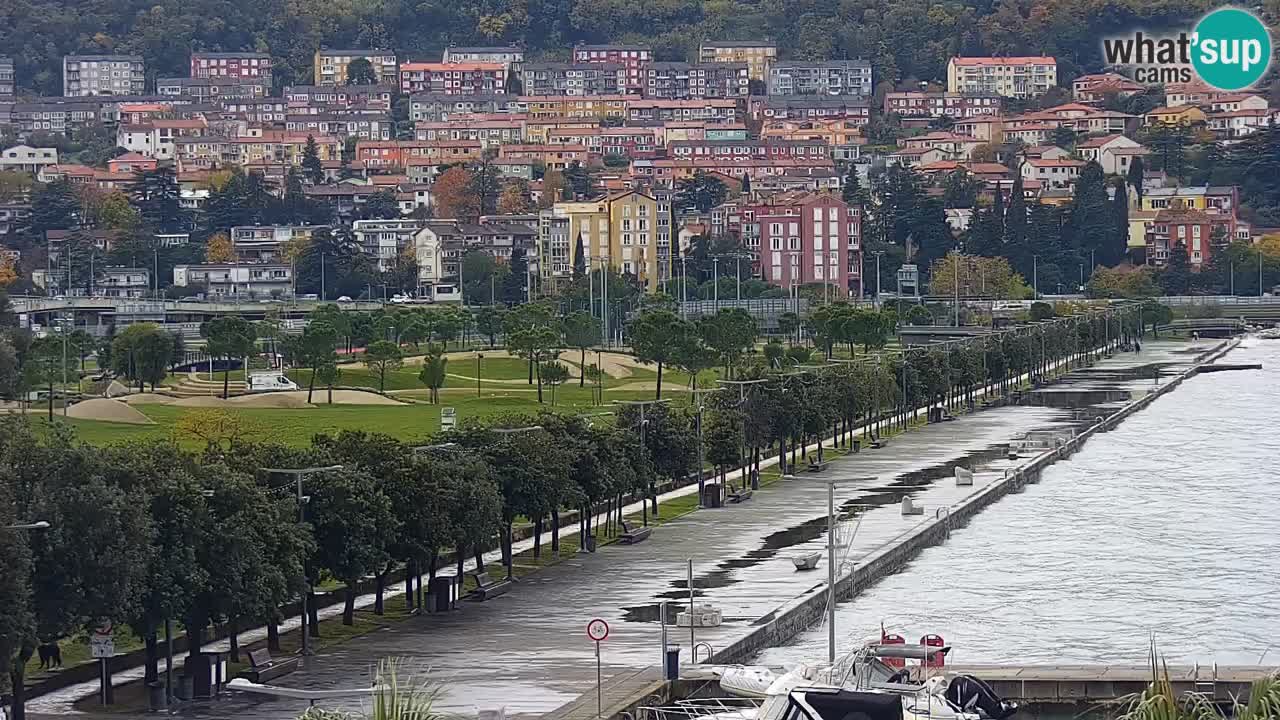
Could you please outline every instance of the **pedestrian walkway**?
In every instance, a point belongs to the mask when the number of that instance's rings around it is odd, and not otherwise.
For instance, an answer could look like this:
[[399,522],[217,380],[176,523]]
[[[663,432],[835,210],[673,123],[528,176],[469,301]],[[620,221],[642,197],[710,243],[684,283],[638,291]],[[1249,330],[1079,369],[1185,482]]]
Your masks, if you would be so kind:
[[[933,517],[934,511],[980,491],[1012,465],[1003,452],[1007,442],[1032,429],[1064,427],[1079,421],[1076,411],[1045,407],[1002,407],[904,434],[885,447],[834,461],[825,473],[769,485],[744,504],[693,513],[663,525],[643,545],[608,546],[593,554],[578,555],[520,580],[519,586],[500,598],[481,604],[463,603],[460,612],[416,617],[385,630],[327,649],[307,660],[307,668],[279,681],[294,687],[327,688],[360,686],[380,658],[397,655],[444,684],[441,708],[462,713],[506,706],[508,714],[535,715],[555,709],[591,688],[596,677],[593,650],[582,629],[591,617],[603,617],[613,629],[604,646],[604,675],[610,677],[660,663],[658,617],[661,601],[687,602],[686,564],[693,560],[695,594],[699,602],[712,602],[724,612],[722,627],[696,631],[692,640],[722,648],[786,602],[822,583],[827,573],[796,573],[790,557],[825,548],[826,477],[841,480],[837,498],[844,516],[861,519],[847,554],[851,562]],[[1073,387],[1136,388],[1152,380],[1126,376],[1142,365],[1191,362],[1184,345],[1152,343],[1139,354],[1124,354],[1070,380]],[[239,695],[185,713],[197,717],[292,718],[306,704]],[[78,685],[30,701],[32,713],[69,714],[74,700],[96,692],[97,682]],[[973,488],[959,488],[946,481],[959,463],[977,470]],[[901,517],[896,504],[905,493],[926,507],[925,517]],[[673,641],[682,646],[682,662],[688,662],[691,643],[686,630],[673,631]],[[664,494],[660,502],[697,493],[696,484]],[[142,667],[116,674],[116,684],[142,678]],[[241,633],[242,645],[266,637],[264,628]],[[322,619],[342,612],[339,605],[321,609]],[[532,548],[532,538],[515,544],[516,553]],[[357,607],[371,606],[373,595],[359,597]],[[574,524],[561,529],[562,538],[578,533]],[[501,561],[497,551],[485,555],[486,562]],[[299,621],[290,617],[282,627],[295,629]],[[639,513],[642,505],[634,502],[624,512]],[[675,622],[674,605],[667,620]]]

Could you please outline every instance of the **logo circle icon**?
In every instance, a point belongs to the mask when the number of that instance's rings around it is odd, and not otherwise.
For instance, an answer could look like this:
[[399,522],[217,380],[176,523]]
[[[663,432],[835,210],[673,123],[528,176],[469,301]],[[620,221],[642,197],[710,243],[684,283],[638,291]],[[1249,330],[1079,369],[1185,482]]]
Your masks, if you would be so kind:
[[1252,13],[1238,8],[1228,7],[1209,12],[1196,26],[1191,53],[1192,63],[1201,79],[1210,86],[1225,91],[1242,90],[1255,84],[1266,72],[1269,66],[1272,52],[1271,40],[1266,26]]
[[590,621],[587,625],[586,631],[589,638],[596,642],[600,642],[606,639],[609,633],[609,627],[606,621],[598,618]]

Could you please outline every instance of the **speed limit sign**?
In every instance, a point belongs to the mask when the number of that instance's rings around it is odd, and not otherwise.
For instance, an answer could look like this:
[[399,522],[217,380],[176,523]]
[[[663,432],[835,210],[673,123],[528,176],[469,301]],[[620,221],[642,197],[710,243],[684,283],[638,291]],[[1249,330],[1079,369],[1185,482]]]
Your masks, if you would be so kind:
[[599,643],[606,639],[609,633],[609,627],[605,620],[597,618],[590,621],[587,625],[587,635],[593,641]]

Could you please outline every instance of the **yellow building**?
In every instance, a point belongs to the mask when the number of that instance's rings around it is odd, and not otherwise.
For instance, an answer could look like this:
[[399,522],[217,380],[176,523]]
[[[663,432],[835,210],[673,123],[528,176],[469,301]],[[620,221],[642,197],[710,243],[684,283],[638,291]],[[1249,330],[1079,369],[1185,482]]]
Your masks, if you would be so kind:
[[397,62],[394,52],[388,50],[368,49],[335,49],[321,48],[315,52],[313,59],[314,81],[316,85],[345,85],[347,80],[347,67],[354,59],[364,59],[370,62],[379,84],[392,85],[399,85]]
[[745,63],[748,67],[748,76],[750,80],[765,82],[768,75],[769,66],[777,58],[777,46],[771,41],[749,40],[741,41],[705,42],[700,45],[699,61],[705,63],[711,62],[726,63]]
[[539,229],[539,268],[544,288],[556,288],[572,277],[579,238],[585,255],[583,267],[598,268],[606,265],[621,273],[636,276],[652,294],[658,290],[660,265],[669,267],[670,241],[662,243],[659,233],[659,203],[654,197],[635,191],[627,191],[584,202],[560,202],[541,213]]
[[1057,85],[1057,64],[1055,58],[1043,56],[1025,57],[953,57],[949,60],[947,76],[948,92],[971,94],[996,94],[1006,97],[1025,99],[1039,96]]
[[1208,116],[1203,110],[1195,106],[1187,105],[1178,107],[1162,107],[1151,110],[1143,116],[1145,124],[1149,126],[1158,124],[1173,125],[1190,125],[1207,122]]

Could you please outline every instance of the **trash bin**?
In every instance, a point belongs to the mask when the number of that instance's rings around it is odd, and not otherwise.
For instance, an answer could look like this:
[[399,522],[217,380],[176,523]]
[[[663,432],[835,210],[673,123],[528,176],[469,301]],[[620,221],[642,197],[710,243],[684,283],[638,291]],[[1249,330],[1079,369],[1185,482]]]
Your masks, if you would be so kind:
[[759,472],[753,468],[750,472],[750,481],[752,490],[757,490],[760,488],[759,481]]
[[586,535],[584,547],[587,552],[595,553],[597,546],[597,538],[593,535]]
[[178,678],[178,685],[176,689],[176,696],[182,700],[192,700],[194,697],[194,680],[191,676],[184,674]]
[[156,681],[147,684],[148,700],[148,705],[151,711],[156,711],[163,710],[167,707],[166,688],[163,682]]
[[852,439],[851,452],[854,453],[859,453],[861,449],[862,443],[861,439]]
[[702,506],[706,508],[720,508],[722,505],[722,486],[718,483],[706,483],[703,489]]
[[184,679],[189,678],[192,682],[191,697],[204,699],[216,697],[220,692],[227,679],[227,653],[213,652],[203,652],[187,659],[184,669]]
[[664,679],[670,681],[679,680],[679,666],[680,646],[669,645],[665,651],[664,674]]
[[428,593],[429,597],[427,607],[430,612],[447,612],[451,610],[452,606],[454,578],[447,576],[439,576],[431,579],[428,584]]

